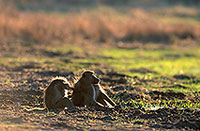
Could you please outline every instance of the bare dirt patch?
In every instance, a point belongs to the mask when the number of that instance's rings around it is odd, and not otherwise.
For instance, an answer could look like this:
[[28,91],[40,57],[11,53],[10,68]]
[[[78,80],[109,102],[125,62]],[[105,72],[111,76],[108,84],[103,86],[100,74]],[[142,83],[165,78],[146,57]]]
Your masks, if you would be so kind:
[[[66,109],[65,111],[53,111],[49,112],[45,110],[43,111],[28,111],[28,109],[39,108],[43,108],[42,102],[42,98],[43,90],[49,83],[52,77],[57,75],[62,74],[61,72],[53,72],[49,71],[37,72],[33,72],[21,70],[21,72],[17,73],[8,71],[2,73],[6,77],[12,77],[11,81],[1,89],[0,97],[1,105],[0,109],[1,111],[1,122],[11,124],[20,124],[29,123],[31,127],[26,127],[31,130],[33,125],[38,125],[42,126],[41,129],[68,129],[72,130],[83,129],[102,129],[106,130],[119,129],[138,129],[137,126],[142,125],[147,129],[155,128],[158,129],[200,129],[199,125],[200,121],[200,111],[195,109],[187,109],[167,108],[163,108],[155,110],[146,110],[140,107],[136,108],[130,105],[128,110],[121,107],[122,105],[115,109],[107,110],[96,110],[92,108],[87,108],[83,107],[74,112]],[[129,101],[126,99],[139,99],[143,95],[137,94],[124,92],[120,92],[130,88],[125,80],[126,77],[131,77],[115,72],[108,72],[103,75],[102,83],[107,83],[113,86],[112,93],[119,97],[125,101]],[[185,95],[181,93],[167,92],[157,92],[153,91],[155,92],[151,92],[151,96],[157,99],[156,97],[161,96],[160,98],[163,99],[166,97],[174,97],[184,99]],[[73,73],[63,73],[66,78]],[[111,79],[105,79],[105,77],[109,77]],[[21,82],[26,79],[26,82]],[[119,102],[117,104],[121,105]],[[33,129],[37,129],[36,127]]]

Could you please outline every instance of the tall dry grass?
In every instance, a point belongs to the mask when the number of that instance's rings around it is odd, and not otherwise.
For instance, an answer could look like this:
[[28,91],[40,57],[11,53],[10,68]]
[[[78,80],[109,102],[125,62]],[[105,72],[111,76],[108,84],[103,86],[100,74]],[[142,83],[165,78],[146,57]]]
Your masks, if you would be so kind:
[[43,13],[25,12],[20,11],[15,8],[11,7],[0,6],[0,41],[9,42],[18,40],[29,43],[38,43],[47,44],[55,42],[74,42],[86,40],[93,42],[91,43],[108,42],[114,42],[118,41],[129,42],[137,41],[150,42],[161,42],[168,43],[173,42],[174,39],[192,39],[196,41],[200,41],[200,25],[174,24],[165,24],[152,18],[152,16],[146,12],[142,10],[136,9],[131,11],[124,14],[118,13],[114,11],[99,11],[91,13],[92,12],[69,13],[63,16],[59,15]]

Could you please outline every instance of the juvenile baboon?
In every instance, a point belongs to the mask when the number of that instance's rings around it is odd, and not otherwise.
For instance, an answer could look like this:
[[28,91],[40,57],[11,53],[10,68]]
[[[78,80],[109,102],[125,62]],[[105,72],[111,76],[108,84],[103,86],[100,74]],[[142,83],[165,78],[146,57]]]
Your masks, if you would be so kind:
[[85,71],[82,75],[78,82],[75,85],[73,91],[72,97],[72,101],[75,106],[85,106],[83,105],[92,106],[109,106],[109,107],[114,106],[115,106],[115,104],[108,96],[100,85],[98,84],[100,80],[95,76],[93,71]]
[[65,97],[65,93],[66,93],[65,89],[71,89],[70,84],[64,77],[58,77],[54,78],[50,84],[44,91],[44,104],[46,108],[51,109],[63,108],[67,107],[68,108],[72,108],[74,107],[73,103],[68,99],[70,98]]

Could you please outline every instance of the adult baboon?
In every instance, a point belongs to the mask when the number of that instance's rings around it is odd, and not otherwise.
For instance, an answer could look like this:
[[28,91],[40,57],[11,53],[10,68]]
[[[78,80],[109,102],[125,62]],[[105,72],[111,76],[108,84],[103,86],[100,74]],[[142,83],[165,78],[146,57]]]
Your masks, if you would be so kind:
[[70,84],[64,77],[57,77],[55,78],[54,78],[50,84],[44,91],[44,104],[46,108],[50,109],[65,108],[65,107],[69,108],[73,108],[74,106],[72,102],[66,97],[65,98],[65,93],[66,93],[65,89],[71,89]]
[[93,104],[93,89],[91,88],[91,84],[97,84],[99,81],[99,79],[94,75],[92,71],[85,71],[82,75],[81,77],[75,85],[73,91],[72,97],[72,101],[75,106],[82,106],[86,105],[91,106],[89,105]]
[[115,106],[115,104],[108,96],[100,85],[98,84],[100,80],[95,76],[93,71],[85,71],[82,75],[78,82],[75,85],[73,91],[72,97],[72,101],[75,106],[85,106],[83,105],[92,106],[101,106],[101,107],[105,106],[109,106],[109,107],[114,106]]

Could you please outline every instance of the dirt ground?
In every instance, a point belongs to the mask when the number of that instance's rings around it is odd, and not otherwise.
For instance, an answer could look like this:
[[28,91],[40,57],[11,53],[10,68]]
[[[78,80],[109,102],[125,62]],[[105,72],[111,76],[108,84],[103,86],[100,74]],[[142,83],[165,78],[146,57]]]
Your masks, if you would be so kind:
[[[136,107],[128,103],[121,106],[121,102],[116,100],[115,101],[120,107],[108,110],[96,110],[92,108],[81,107],[76,111],[66,109],[64,110],[55,110],[51,111],[43,110],[39,110],[44,107],[42,103],[43,89],[49,85],[52,78],[56,76],[65,76],[71,83],[70,78],[77,74],[79,72],[60,72],[51,68],[44,68],[31,61],[19,64],[18,66],[13,66],[11,61],[6,65],[1,63],[0,67],[0,130],[55,130],[57,129],[62,130],[158,130],[172,129],[177,130],[181,129],[192,130],[200,130],[200,109],[191,109],[187,108],[183,109],[175,108],[164,108],[146,109],[142,107]],[[98,69],[94,71],[100,77],[102,86],[106,86],[106,90],[111,98],[117,97],[124,101],[131,99],[137,99],[145,96],[139,93],[141,92],[140,86],[147,81],[145,81],[137,77],[132,77],[113,71],[105,71]],[[11,46],[5,50],[1,47],[1,57],[16,57],[15,53],[19,55],[17,57],[25,55],[32,55],[38,56],[44,53],[40,51],[33,51],[33,48],[21,51],[20,50],[12,52],[12,46]],[[153,92],[147,92],[150,99],[164,99],[167,97],[175,97],[181,99],[185,99],[185,94],[181,93],[152,91]],[[128,82],[129,79],[136,81],[138,86],[134,87],[131,87]],[[57,54],[50,54],[49,57],[50,57]],[[138,93],[134,92],[138,91]]]

